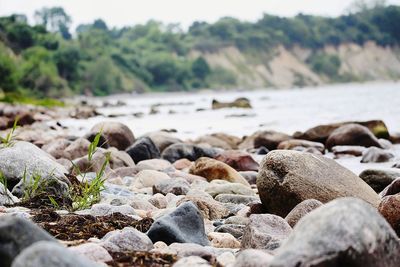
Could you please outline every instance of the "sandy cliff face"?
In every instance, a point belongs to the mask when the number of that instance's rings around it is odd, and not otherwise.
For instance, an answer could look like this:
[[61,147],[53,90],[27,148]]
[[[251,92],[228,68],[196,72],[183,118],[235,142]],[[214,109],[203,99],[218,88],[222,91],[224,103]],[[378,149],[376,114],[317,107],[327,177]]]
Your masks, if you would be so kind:
[[[193,51],[191,57],[203,56],[212,67],[222,67],[234,73],[237,76],[238,86],[246,88],[275,87],[278,88],[284,88],[300,86],[319,85],[334,82],[332,79],[314,72],[306,60],[314,53],[312,50],[299,47],[295,47],[291,49],[287,49],[280,45],[271,52],[261,51],[251,54],[244,53],[235,47],[226,47],[216,52],[208,53]],[[339,73],[345,75],[349,76],[358,81],[381,80],[395,80],[400,78],[400,48],[382,47],[370,42],[362,46],[354,44],[343,44],[337,47],[329,46],[324,48],[322,52],[331,55],[337,55],[341,62]]]

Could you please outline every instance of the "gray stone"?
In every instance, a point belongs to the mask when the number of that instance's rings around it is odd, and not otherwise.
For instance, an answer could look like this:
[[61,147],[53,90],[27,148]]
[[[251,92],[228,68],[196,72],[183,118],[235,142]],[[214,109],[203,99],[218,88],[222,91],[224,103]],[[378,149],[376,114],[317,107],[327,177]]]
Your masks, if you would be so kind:
[[189,266],[194,267],[211,267],[211,266],[207,261],[200,257],[196,256],[191,256],[183,258],[179,259],[176,263],[174,263],[173,267],[185,267]]
[[285,219],[291,227],[294,227],[300,219],[313,210],[323,205],[320,201],[313,199],[309,199],[300,203],[294,207],[292,211],[285,217]]
[[262,249],[273,250],[277,249],[287,238],[292,231],[292,229],[286,221],[282,218],[278,216],[269,214],[253,214],[249,217],[249,221],[244,230],[241,247],[245,249],[248,248]]
[[153,248],[153,244],[147,235],[131,227],[126,227],[121,230],[115,230],[106,234],[101,240],[100,245],[110,252],[124,252],[145,251],[149,251]]
[[298,222],[294,230],[282,247],[278,250],[269,267],[323,266],[391,267],[400,266],[400,242],[396,234],[390,226],[374,207],[359,199],[353,198],[344,198],[335,200],[311,212]]
[[52,242],[40,241],[42,242],[38,242],[24,250],[16,257],[11,267],[55,267],[53,266],[62,267],[101,267],[101,265],[90,260],[78,254],[73,252],[62,246]]
[[394,154],[383,149],[382,149],[375,147],[370,147],[364,151],[362,156],[361,163],[378,163],[387,162],[394,158]]
[[10,191],[6,188],[5,187],[1,182],[0,184],[0,206],[13,204],[19,201],[19,199],[12,195]]
[[233,266],[234,267],[262,267],[269,266],[273,258],[274,257],[270,254],[266,252],[260,250],[252,249],[246,249],[239,253]]
[[191,161],[194,161],[202,157],[208,157],[212,158],[216,156],[218,152],[216,149],[201,146],[182,143],[177,143],[168,147],[162,152],[161,157],[166,160],[167,160],[172,163],[180,159],[185,158]]
[[214,183],[210,183],[210,184],[206,189],[205,191],[212,196],[215,197],[221,194],[231,194],[238,195],[253,196],[255,195],[254,191],[250,188],[242,184],[238,183],[224,183],[220,184]]
[[229,224],[225,224],[217,227],[216,226],[215,232],[228,233],[229,233],[235,237],[236,238],[241,238],[243,235],[244,230],[246,226],[245,225]]
[[175,195],[185,195],[189,192],[190,188],[190,184],[185,180],[181,178],[178,178],[174,179],[164,180],[160,182],[153,185],[153,194],[160,193],[164,195],[171,193]]
[[37,242],[42,241],[48,241],[57,242],[54,238],[45,231],[40,228],[33,223],[27,220],[12,216],[0,216],[0,262],[2,263],[1,267],[6,267],[10,266],[15,257],[23,250],[28,247]]
[[209,242],[206,236],[203,219],[201,214],[197,207],[192,202],[186,202],[182,204],[171,213],[163,216],[155,221],[149,230],[148,235],[153,242],[162,241],[167,244],[176,243],[194,243],[202,245],[209,245]]
[[259,202],[260,200],[258,197],[254,196],[237,195],[231,194],[220,194],[216,196],[215,199],[216,200],[222,203],[245,204],[243,205],[245,205],[249,204],[253,202]]
[[325,203],[337,198],[349,196],[357,197],[366,201],[377,207],[379,202],[379,198],[372,188],[356,175],[333,160],[322,156],[306,153],[288,150],[277,150],[271,152],[263,159],[260,170],[257,182],[257,186],[262,203],[269,213],[285,216],[298,204],[303,201],[309,199],[315,199]]
[[137,140],[136,140],[134,144],[133,145],[126,149],[126,151],[131,157],[135,163],[137,163],[141,161],[151,159],[160,158],[161,156],[160,152],[158,148],[149,137],[143,137]]
[[385,189],[386,187],[392,183],[395,179],[400,177],[400,170],[392,169],[367,169],[360,173],[359,177],[362,179],[371,187],[378,193]]
[[189,201],[194,203],[205,218],[212,220],[220,219],[226,217],[229,213],[228,209],[224,207],[221,203],[211,198],[203,197],[190,196],[186,196],[177,202],[177,205]]

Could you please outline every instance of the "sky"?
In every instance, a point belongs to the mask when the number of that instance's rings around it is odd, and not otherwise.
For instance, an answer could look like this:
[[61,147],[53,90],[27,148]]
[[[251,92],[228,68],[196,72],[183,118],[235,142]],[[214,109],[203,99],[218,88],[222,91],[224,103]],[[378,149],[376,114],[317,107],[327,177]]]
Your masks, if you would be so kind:
[[[307,14],[330,16],[336,16],[344,13],[354,0],[335,0],[331,1],[325,0],[0,0],[0,16],[9,15],[15,13],[26,14],[32,23],[34,11],[43,7],[62,6],[73,19],[73,28],[82,23],[90,23],[99,18],[103,19],[109,26],[114,27],[130,26],[135,24],[144,23],[151,19],[167,23],[180,23],[183,28],[187,28],[194,21],[201,21],[214,22],[220,18],[226,16],[230,16],[249,21],[254,21],[260,18],[264,12],[266,13],[283,16],[293,16],[301,12]],[[400,0],[387,0],[391,4],[400,5]]]

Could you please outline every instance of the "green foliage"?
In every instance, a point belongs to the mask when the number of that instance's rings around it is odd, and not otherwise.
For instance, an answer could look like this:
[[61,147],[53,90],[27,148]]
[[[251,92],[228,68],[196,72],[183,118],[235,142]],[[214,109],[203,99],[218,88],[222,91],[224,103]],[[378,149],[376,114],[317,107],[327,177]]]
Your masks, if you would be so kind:
[[309,59],[309,63],[314,71],[317,73],[325,75],[328,77],[337,78],[339,74],[339,70],[341,63],[339,57],[335,55],[330,55],[322,53],[318,53],[314,55]]
[[[16,90],[18,83],[17,70],[16,65],[13,59],[6,53],[1,50],[0,49],[0,89],[1,89],[6,92]],[[1,49],[1,45],[0,48]]]

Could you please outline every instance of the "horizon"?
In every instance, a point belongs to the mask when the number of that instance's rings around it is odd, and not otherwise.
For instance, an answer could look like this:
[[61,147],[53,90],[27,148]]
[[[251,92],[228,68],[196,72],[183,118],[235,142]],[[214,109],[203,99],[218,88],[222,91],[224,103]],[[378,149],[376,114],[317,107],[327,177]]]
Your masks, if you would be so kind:
[[[143,24],[151,20],[162,22],[164,24],[179,24],[185,31],[194,21],[204,21],[208,23],[213,23],[224,17],[233,17],[243,21],[247,21],[254,22],[261,18],[265,13],[284,17],[292,17],[303,12],[303,14],[330,17],[336,17],[345,14],[354,2],[353,0],[339,0],[334,3],[322,3],[316,0],[307,1],[307,4],[295,3],[288,4],[289,0],[272,0],[261,3],[255,0],[249,0],[255,3],[249,4],[249,1],[238,1],[220,0],[217,5],[210,0],[203,1],[200,3],[186,3],[189,1],[179,0],[171,0],[167,2],[157,3],[160,0],[150,0],[145,3],[141,3],[136,5],[134,1],[122,0],[114,0],[122,3],[113,7],[114,9],[110,10],[109,4],[103,1],[99,3],[94,0],[87,0],[83,3],[77,4],[77,0],[37,0],[26,2],[26,0],[0,0],[0,16],[5,16],[13,14],[23,14],[27,16],[30,23],[34,23],[33,15],[35,11],[45,7],[61,6],[72,19],[71,31],[75,31],[78,25],[91,23],[97,19],[102,19],[111,28],[118,28]],[[400,5],[400,0],[390,0],[386,4],[395,5]],[[176,7],[180,9],[170,12],[165,12],[165,10],[171,10],[171,7]],[[125,11],[131,8],[137,8],[130,13]],[[96,11],[91,7],[96,3]]]

